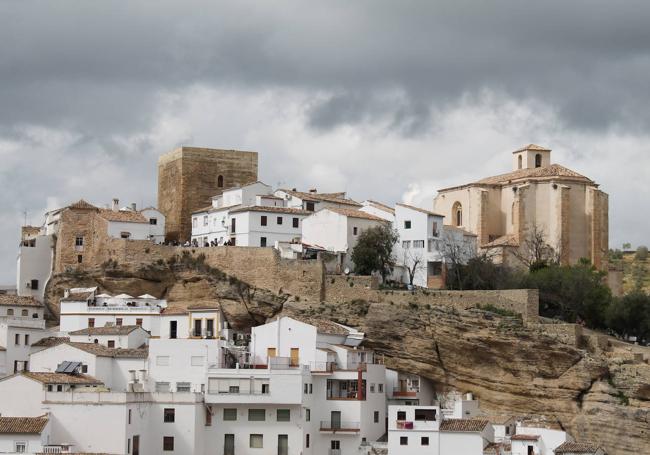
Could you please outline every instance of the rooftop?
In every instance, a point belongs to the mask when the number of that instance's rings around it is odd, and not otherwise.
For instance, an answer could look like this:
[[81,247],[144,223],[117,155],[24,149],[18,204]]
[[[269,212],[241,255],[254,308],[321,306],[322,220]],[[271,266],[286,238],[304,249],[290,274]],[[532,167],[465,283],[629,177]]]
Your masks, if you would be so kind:
[[529,144],[519,149],[514,151],[513,153],[517,153],[525,151],[550,151],[552,150],[535,144]]
[[278,189],[292,196],[305,200],[313,201],[328,202],[360,207],[363,205],[345,197],[346,193],[345,192],[331,193],[305,192],[285,189]]
[[99,213],[101,217],[109,221],[120,222],[127,222],[146,223],[150,222],[140,212],[128,210],[119,210],[103,209],[99,209]]
[[40,434],[45,428],[49,420],[46,415],[38,417],[0,417],[0,434]]
[[126,335],[142,327],[135,325],[124,325],[120,326],[114,325],[116,326],[91,327],[75,331],[68,333],[72,335]]
[[61,302],[65,302],[70,301],[80,302],[87,301],[93,294],[93,292],[70,292],[67,297],[64,297],[60,299]]
[[104,383],[91,376],[83,374],[72,374],[49,372],[22,372],[21,375],[45,384],[60,384],[83,385],[100,385]]
[[395,212],[394,208],[380,202],[372,200],[367,200],[366,202],[370,205],[390,213],[394,214]]
[[488,419],[460,419],[446,418],[442,420],[440,427],[440,431],[457,432],[482,432],[489,423]]
[[44,306],[34,298],[32,297],[19,296],[8,294],[0,294],[0,306],[15,306],[38,307],[40,308]]
[[383,218],[379,217],[357,209],[328,207],[321,210],[329,210],[335,213],[348,217],[352,218],[365,219],[375,221],[379,221],[385,223],[388,221]]
[[444,215],[440,214],[424,209],[410,205],[402,203],[397,203],[396,205],[423,213],[429,215],[441,217],[444,217]]
[[599,448],[598,446],[590,443],[565,442],[559,446],[555,449],[555,454],[562,454],[566,453],[577,454],[592,454],[596,452]]
[[72,342],[68,341],[65,344],[97,356],[103,357],[122,358],[147,358],[148,354],[148,347],[131,349],[119,348],[111,348],[95,343],[90,343]]
[[45,348],[59,345],[69,341],[69,337],[46,337],[41,339],[37,342],[30,345],[33,347],[45,347]]
[[538,435],[517,434],[511,437],[511,440],[528,441],[535,441],[539,440],[540,436]]
[[231,210],[231,213],[235,213],[251,211],[258,212],[268,212],[283,213],[292,214],[309,215],[314,212],[296,208],[283,207],[269,206],[260,206],[256,205],[254,206],[244,206]]

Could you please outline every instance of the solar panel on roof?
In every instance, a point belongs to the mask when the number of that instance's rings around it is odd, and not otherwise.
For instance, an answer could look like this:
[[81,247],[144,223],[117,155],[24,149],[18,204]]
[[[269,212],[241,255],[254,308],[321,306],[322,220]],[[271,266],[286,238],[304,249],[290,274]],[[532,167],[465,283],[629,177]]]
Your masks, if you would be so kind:
[[65,369],[63,372],[64,373],[70,374],[75,372],[81,365],[81,362],[68,362],[69,364]]
[[56,373],[64,373],[67,367],[69,366],[70,362],[66,361],[65,361],[58,365],[58,366],[56,370]]

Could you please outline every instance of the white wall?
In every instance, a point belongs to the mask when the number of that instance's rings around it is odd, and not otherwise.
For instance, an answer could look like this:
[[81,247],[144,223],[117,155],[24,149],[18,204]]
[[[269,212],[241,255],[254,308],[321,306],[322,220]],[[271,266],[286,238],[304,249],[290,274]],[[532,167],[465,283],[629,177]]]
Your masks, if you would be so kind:
[[452,454],[475,455],[483,455],[484,440],[480,433],[460,432],[440,432],[440,454]]
[[0,415],[10,417],[37,417],[44,414],[45,412],[41,402],[44,396],[43,385],[38,382],[20,375],[13,375],[0,380]]
[[15,453],[16,447],[16,443],[19,442],[26,444],[25,453],[41,453],[43,445],[47,444],[49,437],[50,425],[49,421],[46,427],[41,434],[0,434],[0,453]]
[[317,331],[315,327],[288,317],[282,317],[261,326],[252,328],[250,349],[252,354],[252,362],[257,365],[267,365],[267,348],[276,348],[276,356],[281,357],[290,357],[291,348],[299,348],[299,365],[309,365],[316,361],[316,351]]
[[336,252],[347,252],[348,246],[347,223],[346,217],[337,213],[327,210],[321,210],[309,216],[303,220],[302,229],[302,243],[310,245],[316,245],[324,248],[329,251]]
[[[120,238],[122,232],[128,232],[131,234],[129,238],[133,240],[146,240],[152,238],[157,239],[159,242],[161,237],[160,230],[160,226],[156,225],[152,225],[148,222],[128,222],[108,221],[108,225],[107,232],[109,236],[116,238]],[[164,229],[164,222],[163,224],[163,231]]]
[[[42,302],[46,285],[52,273],[53,249],[53,235],[40,235],[35,238],[35,246],[31,247],[21,246],[17,260],[17,287],[18,295],[23,296],[34,296],[38,301]],[[32,279],[38,279],[38,289],[36,290],[26,286],[29,281],[30,285]]]

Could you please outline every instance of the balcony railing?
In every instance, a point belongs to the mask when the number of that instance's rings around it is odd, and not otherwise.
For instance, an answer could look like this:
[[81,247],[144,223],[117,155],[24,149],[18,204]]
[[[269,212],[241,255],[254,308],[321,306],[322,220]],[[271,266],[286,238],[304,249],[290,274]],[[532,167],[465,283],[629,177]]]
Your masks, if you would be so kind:
[[123,312],[146,313],[152,313],[156,314],[161,312],[161,308],[156,306],[135,306],[113,305],[108,306],[88,306],[87,309],[88,312],[95,312],[106,313]]
[[418,392],[419,392],[419,389],[409,388],[401,388],[397,387],[399,388],[393,388],[393,396],[396,397],[416,397]]
[[337,370],[338,366],[336,362],[310,362],[310,368],[311,372],[333,372]]
[[347,432],[356,432],[360,431],[360,422],[344,421],[337,421],[327,420],[320,422],[320,431]]
[[396,423],[396,428],[399,429],[404,429],[411,430],[415,427],[413,421],[397,420]]
[[[350,391],[352,390],[346,391],[346,390],[335,392],[328,390],[327,393],[327,400],[360,400],[358,391]],[[361,400],[365,400],[365,393],[361,399]]]

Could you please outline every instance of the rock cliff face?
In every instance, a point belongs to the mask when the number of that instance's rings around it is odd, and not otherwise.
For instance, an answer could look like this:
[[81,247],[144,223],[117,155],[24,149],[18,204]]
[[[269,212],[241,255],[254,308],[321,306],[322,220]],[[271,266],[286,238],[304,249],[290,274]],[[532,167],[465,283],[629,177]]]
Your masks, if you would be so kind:
[[540,416],[582,439],[598,442],[613,455],[650,454],[650,365],[608,353],[598,354],[578,349],[545,336],[535,328],[525,327],[518,318],[500,316],[487,311],[410,303],[370,302],[362,299],[352,302],[332,304],[307,301],[298,296],[278,295],[270,291],[254,288],[198,261],[188,258],[177,263],[152,265],[137,272],[105,270],[75,276],[61,275],[51,280],[47,290],[48,305],[56,314],[58,298],[66,287],[96,285],[109,292],[147,293],[168,298],[170,302],[179,304],[200,300],[219,299],[228,318],[234,326],[242,328],[262,323],[268,318],[279,314],[329,319],[358,328],[366,333],[367,345],[383,356],[388,367],[416,373],[432,380],[442,389],[450,388],[473,392],[481,401],[482,408],[491,411],[501,411],[523,416]]

